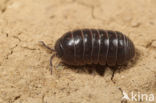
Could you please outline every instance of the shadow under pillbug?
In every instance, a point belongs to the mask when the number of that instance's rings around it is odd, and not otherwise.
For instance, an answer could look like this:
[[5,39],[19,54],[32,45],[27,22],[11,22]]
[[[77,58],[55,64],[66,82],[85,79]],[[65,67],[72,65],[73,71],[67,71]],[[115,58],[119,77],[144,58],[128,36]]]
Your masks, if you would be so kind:
[[50,60],[51,72],[52,74],[52,59],[56,56],[60,57],[65,64],[72,65],[76,65],[95,64],[113,66],[121,65],[125,64],[134,57],[135,53],[135,48],[133,42],[127,37],[120,32],[116,31],[107,30],[97,29],[78,29],[80,30],[76,30],[65,33],[61,38],[59,38],[55,44],[55,49],[52,49],[46,45],[45,44],[43,41],[41,41],[42,45],[54,52],[56,53],[52,55]]

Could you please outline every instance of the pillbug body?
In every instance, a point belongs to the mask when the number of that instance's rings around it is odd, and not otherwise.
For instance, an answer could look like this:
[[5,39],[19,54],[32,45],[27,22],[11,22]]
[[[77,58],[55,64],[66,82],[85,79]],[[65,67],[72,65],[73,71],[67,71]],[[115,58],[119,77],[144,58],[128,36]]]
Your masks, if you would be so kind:
[[52,55],[50,62],[52,67],[52,58],[56,55],[61,58],[64,63],[70,65],[76,65],[95,64],[106,65],[110,66],[114,66],[126,64],[129,60],[133,58],[135,54],[135,48],[133,42],[127,37],[120,32],[116,31],[105,30],[97,29],[79,29],[81,30],[76,30],[65,33],[61,38],[59,38],[55,44],[55,49],[52,49],[45,45],[44,42],[41,43],[49,49],[56,52],[56,54]]

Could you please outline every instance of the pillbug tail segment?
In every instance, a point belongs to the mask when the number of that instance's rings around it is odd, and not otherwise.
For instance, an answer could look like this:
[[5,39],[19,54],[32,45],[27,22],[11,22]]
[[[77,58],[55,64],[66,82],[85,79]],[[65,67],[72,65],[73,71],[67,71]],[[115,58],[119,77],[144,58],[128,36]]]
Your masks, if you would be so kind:
[[40,45],[44,46],[44,47],[53,52],[57,51],[56,50],[51,48],[42,41],[39,41]]

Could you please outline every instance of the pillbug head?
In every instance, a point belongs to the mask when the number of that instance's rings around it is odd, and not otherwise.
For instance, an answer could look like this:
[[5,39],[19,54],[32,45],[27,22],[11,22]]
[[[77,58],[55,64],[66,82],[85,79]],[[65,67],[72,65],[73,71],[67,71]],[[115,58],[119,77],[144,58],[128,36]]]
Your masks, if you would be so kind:
[[63,56],[63,49],[61,41],[61,39],[58,39],[56,42],[55,46],[55,50],[56,50],[58,56],[61,57]]

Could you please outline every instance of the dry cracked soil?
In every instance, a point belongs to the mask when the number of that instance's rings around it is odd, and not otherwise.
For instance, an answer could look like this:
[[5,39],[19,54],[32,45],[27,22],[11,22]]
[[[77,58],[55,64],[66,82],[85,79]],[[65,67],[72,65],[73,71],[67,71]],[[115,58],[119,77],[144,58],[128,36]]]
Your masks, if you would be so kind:
[[[156,103],[156,0],[134,0],[136,1],[128,0],[0,0],[0,103],[139,103],[137,102],[146,103]],[[96,67],[72,67],[64,65],[59,65],[61,61],[59,58],[55,58],[53,63],[55,68],[53,71],[53,75],[50,74],[49,67],[49,59],[52,53],[40,46],[38,41],[42,40],[43,41],[53,48],[56,40],[66,32],[75,29],[79,29],[82,28],[97,28],[122,31],[126,35],[134,42],[136,49],[136,57],[126,66],[122,67],[116,71],[113,80],[111,80],[113,71],[107,66],[100,75]],[[123,100],[125,93],[129,96],[129,100]],[[143,94],[147,95],[142,99],[138,98]],[[136,96],[137,95],[135,99],[131,97],[133,92]],[[151,96],[155,97],[153,100]]]

